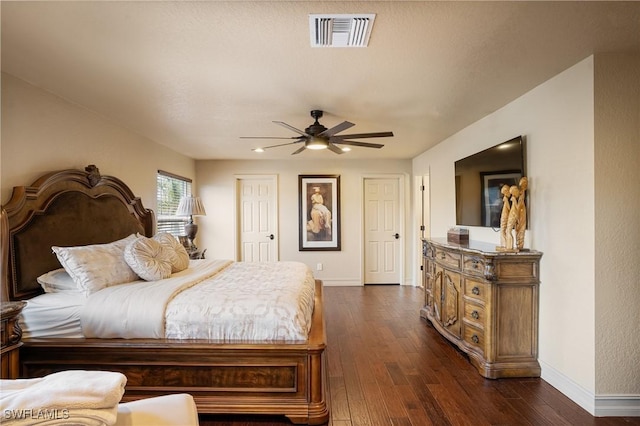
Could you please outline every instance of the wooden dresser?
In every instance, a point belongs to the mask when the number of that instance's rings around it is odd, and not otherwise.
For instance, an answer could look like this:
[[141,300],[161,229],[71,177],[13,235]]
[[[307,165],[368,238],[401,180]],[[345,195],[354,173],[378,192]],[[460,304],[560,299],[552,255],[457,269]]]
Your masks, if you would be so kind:
[[425,292],[425,304],[421,311],[421,317],[428,319],[440,333],[468,355],[471,362],[485,378],[519,377],[539,377],[538,345],[539,264],[542,253],[535,251],[524,251],[517,253],[495,252],[495,245],[471,241],[466,245],[450,244],[444,239],[424,239],[423,244],[423,276]]
[[2,302],[0,308],[1,330],[1,365],[0,378],[5,379],[16,379],[19,375],[19,347],[22,345],[21,340],[22,333],[18,321],[18,317],[27,302]]

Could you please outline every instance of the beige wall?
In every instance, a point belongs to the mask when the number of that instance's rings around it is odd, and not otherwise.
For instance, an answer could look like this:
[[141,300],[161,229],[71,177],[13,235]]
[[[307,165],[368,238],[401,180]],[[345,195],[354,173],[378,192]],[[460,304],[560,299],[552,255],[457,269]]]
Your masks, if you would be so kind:
[[640,343],[634,337],[640,329],[640,226],[640,55],[605,54],[595,56],[595,279],[596,392],[600,394],[640,393]]
[[[637,86],[629,83],[633,68],[626,63],[621,72],[622,88],[610,76],[619,69],[618,64],[603,58],[594,79],[594,59],[589,57],[414,159],[413,174],[429,172],[431,183],[431,236],[444,236],[448,227],[455,223],[454,161],[521,134],[526,137],[530,203],[529,228],[525,246],[544,252],[541,264],[539,354],[543,377],[593,414],[606,402],[598,398],[604,393],[636,397],[640,394],[638,347],[632,336],[638,328],[640,315],[638,276],[638,190],[638,132],[637,128],[638,110]],[[624,119],[607,117],[605,111],[594,116],[594,80],[598,83],[598,95],[606,98],[606,105],[598,105],[609,113],[613,108],[631,107]],[[470,227],[471,239],[499,243],[499,235],[489,228]],[[614,214],[622,209],[627,223],[613,225],[617,236],[626,226],[631,234],[615,240],[609,235]],[[635,102],[613,100],[630,87],[630,95],[636,94]],[[621,120],[627,123],[624,130],[609,133]],[[614,138],[615,151],[601,156],[610,146]],[[608,174],[615,163],[619,167],[613,178]],[[626,252],[621,261],[610,261],[622,251]],[[607,275],[611,268],[617,269],[613,275]],[[598,137],[593,134],[597,122]],[[604,301],[596,300],[596,292]],[[594,148],[599,158],[594,160]],[[599,248],[604,241],[606,249]],[[634,201],[620,203],[629,198]]]
[[[404,175],[408,191],[411,160],[360,161],[338,160],[294,160],[288,161],[196,161],[199,195],[204,199],[207,216],[196,218],[201,226],[197,239],[199,248],[206,248],[208,257],[236,259],[235,196],[235,175],[273,174],[278,176],[279,188],[279,248],[280,260],[297,260],[305,263],[314,269],[314,275],[328,285],[362,285],[362,176],[397,174]],[[298,251],[298,174],[340,174],[341,194],[341,251]],[[409,239],[403,237],[405,252],[404,284],[412,280],[411,269],[412,258],[409,251]],[[405,229],[410,217],[409,193],[405,197]],[[323,271],[315,271],[316,263],[323,263]],[[407,230],[401,230],[400,234],[404,236]]]
[[102,174],[115,176],[127,183],[135,194],[141,197],[145,207],[156,209],[156,171],[162,169],[195,179],[195,161],[130,131],[82,107],[70,103],[56,96],[39,89],[6,73],[2,73],[1,184],[1,204],[9,200],[13,186],[30,184],[43,174],[54,170],[74,168],[82,169],[89,164],[97,165]]

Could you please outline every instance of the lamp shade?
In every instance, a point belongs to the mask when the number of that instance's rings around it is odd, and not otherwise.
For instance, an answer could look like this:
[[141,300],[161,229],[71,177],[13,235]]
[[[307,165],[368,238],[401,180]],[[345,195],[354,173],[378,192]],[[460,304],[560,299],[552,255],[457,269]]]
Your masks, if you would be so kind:
[[198,215],[202,216],[206,215],[206,213],[200,197],[189,196],[181,198],[178,207],[176,211],[176,215],[183,216],[187,216]]

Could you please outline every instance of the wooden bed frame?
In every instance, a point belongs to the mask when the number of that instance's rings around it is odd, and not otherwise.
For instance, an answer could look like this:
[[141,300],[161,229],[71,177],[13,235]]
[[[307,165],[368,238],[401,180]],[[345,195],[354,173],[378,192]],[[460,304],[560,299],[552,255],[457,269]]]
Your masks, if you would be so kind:
[[[118,371],[126,375],[128,380],[123,402],[171,393],[185,392],[193,395],[200,413],[260,414],[284,415],[294,423],[323,424],[329,420],[325,359],[326,338],[323,315],[322,284],[316,280],[316,293],[311,333],[304,344],[222,343],[204,340],[140,339],[77,339],[47,338],[26,340],[20,350],[21,378],[29,378],[69,369],[88,369]],[[111,242],[136,232],[149,236],[155,232],[155,218],[152,211],[144,208],[141,202],[122,181],[114,177],[101,175],[95,166],[89,166],[84,170],[65,170],[46,174],[27,187],[15,187],[10,201],[2,207],[1,219],[2,239],[0,249],[1,254],[2,300],[26,300],[43,292],[35,279],[41,274],[61,267],[51,251],[51,245],[72,246]]]

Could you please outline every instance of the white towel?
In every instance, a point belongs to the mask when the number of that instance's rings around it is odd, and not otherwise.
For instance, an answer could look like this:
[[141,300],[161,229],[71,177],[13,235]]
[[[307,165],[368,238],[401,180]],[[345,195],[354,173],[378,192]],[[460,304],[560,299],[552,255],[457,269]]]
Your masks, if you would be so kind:
[[9,380],[0,380],[0,407],[2,411],[2,423],[7,425],[28,424],[61,424],[65,421],[69,424],[114,424],[117,416],[117,406],[123,396],[127,378],[122,373],[102,371],[70,370],[51,374],[41,378]]

